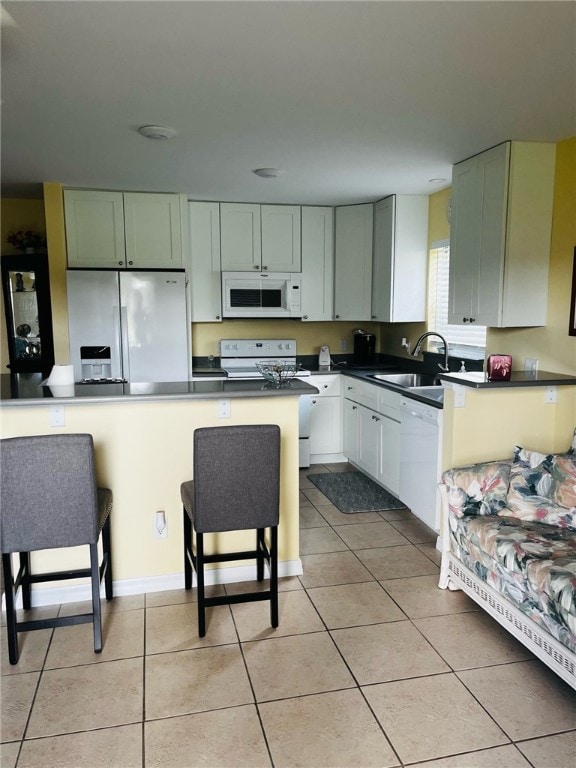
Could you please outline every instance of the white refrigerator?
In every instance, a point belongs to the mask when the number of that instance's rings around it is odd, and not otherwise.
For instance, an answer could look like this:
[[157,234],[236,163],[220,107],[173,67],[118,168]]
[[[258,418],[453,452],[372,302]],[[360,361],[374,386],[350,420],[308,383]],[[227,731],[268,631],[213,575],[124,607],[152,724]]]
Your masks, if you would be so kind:
[[71,270],[67,270],[67,284],[70,355],[76,381],[92,377],[86,360],[96,349],[101,350],[101,361],[107,365],[93,366],[96,378],[124,379],[130,382],[171,382],[190,380],[189,327],[186,308],[185,272]]

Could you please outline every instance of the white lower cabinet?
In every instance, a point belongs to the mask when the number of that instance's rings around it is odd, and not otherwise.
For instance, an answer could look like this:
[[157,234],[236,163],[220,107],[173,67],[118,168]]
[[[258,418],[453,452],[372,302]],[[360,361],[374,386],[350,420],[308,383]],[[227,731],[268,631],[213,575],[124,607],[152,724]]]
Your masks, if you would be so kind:
[[313,463],[322,463],[322,461],[335,461],[342,457],[342,418],[341,375],[330,375],[328,376],[315,376],[307,380],[319,389],[319,394],[312,397],[311,410],[310,445],[310,452]]
[[343,451],[346,458],[395,495],[399,494],[400,476],[399,451],[401,422],[399,409],[400,401],[399,394],[367,382],[344,378],[344,393],[343,416],[344,430]]

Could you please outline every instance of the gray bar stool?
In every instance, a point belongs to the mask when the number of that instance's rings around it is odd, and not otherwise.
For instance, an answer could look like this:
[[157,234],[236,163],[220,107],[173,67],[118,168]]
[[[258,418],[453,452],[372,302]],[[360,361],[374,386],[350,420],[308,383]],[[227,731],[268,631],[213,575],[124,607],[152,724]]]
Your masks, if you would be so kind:
[[[264,600],[270,600],[271,626],[278,627],[278,557],[277,528],[279,520],[280,454],[280,428],[276,425],[248,425],[195,429],[194,436],[193,480],[181,484],[184,526],[184,568],[186,589],[192,588],[192,568],[196,571],[198,595],[198,631],[200,638],[206,634],[205,608],[216,605]],[[257,581],[264,579],[264,560],[268,562],[270,570],[270,590],[207,598],[205,594],[204,575],[204,564],[237,560],[256,559]],[[254,550],[208,555],[204,554],[203,534],[251,529],[256,530],[256,546]],[[270,546],[266,546],[265,531],[270,529]],[[196,553],[193,547],[193,530],[196,538]]]
[[[110,525],[112,494],[109,489],[97,488],[95,471],[93,437],[88,434],[59,434],[2,439],[0,449],[1,486],[0,507],[0,539],[5,587],[9,657],[10,664],[17,664],[19,657],[18,633],[39,629],[93,622],[94,650],[98,654],[102,649],[100,583],[104,577],[106,599],[113,597]],[[31,585],[35,583],[91,577],[92,612],[64,617],[18,622],[16,611],[16,594],[21,586],[24,610],[31,608]],[[30,563],[30,551],[90,545],[90,568],[32,574]],[[20,566],[15,579],[12,568],[12,553],[19,553]],[[99,564],[98,543],[101,532],[103,555]]]

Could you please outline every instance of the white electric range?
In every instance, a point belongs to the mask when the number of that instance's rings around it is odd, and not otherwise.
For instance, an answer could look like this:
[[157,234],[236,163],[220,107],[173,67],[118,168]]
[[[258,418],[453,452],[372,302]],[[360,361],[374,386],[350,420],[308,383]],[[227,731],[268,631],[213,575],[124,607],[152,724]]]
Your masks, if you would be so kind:
[[[241,379],[263,379],[262,375],[256,366],[257,362],[263,361],[282,360],[296,365],[296,341],[292,339],[221,339],[220,344],[220,366],[227,374],[228,378]],[[309,447],[312,395],[301,395],[299,399],[299,467],[306,467],[310,466],[310,451]],[[297,373],[297,378],[305,378],[311,375],[310,371],[300,368]]]

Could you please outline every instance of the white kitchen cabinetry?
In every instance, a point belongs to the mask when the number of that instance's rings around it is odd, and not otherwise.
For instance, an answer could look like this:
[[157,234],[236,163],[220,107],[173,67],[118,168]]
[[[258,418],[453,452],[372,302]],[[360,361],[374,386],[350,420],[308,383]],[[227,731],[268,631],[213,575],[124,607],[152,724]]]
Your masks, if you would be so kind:
[[513,142],[504,143],[453,166],[450,249],[450,283],[449,322],[456,324],[472,323],[494,327],[516,327],[546,325],[548,277],[555,165],[555,144]]
[[250,204],[220,203],[221,250],[221,263],[223,271],[249,271],[261,269],[261,216],[260,205]]
[[322,463],[326,461],[337,461],[342,459],[342,416],[341,375],[328,375],[326,376],[314,376],[307,380],[319,389],[319,394],[312,397],[311,414],[310,445],[311,463]]
[[371,319],[372,271],[373,237],[373,204],[363,204],[335,208],[335,271],[334,294],[334,316],[336,320],[358,321]]
[[374,249],[372,283],[372,319],[381,322],[407,322],[422,321],[426,319],[427,264],[428,250],[428,195],[393,195],[374,204]]
[[218,203],[191,202],[189,206],[190,248],[190,269],[188,269],[191,300],[191,322],[220,322],[222,316],[221,307],[220,243],[220,212]]
[[221,240],[221,263],[223,271],[246,271],[301,272],[301,227],[299,206],[268,205],[220,203]]
[[303,321],[331,321],[333,316],[333,274],[334,256],[333,209],[329,207],[302,207],[301,211],[302,229],[302,288],[301,305]]
[[343,450],[346,457],[375,480],[397,496],[399,490],[400,468],[399,459],[400,429],[401,423],[399,407],[401,402],[399,394],[364,381],[355,381],[344,376],[344,439]]
[[277,205],[261,205],[262,271],[289,272],[301,272],[301,211],[300,206]]
[[87,190],[64,190],[64,196],[68,267],[112,269],[182,268],[182,222],[185,217],[186,196],[173,194],[125,193]]

